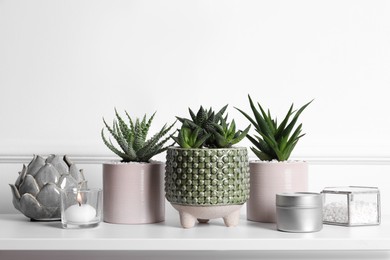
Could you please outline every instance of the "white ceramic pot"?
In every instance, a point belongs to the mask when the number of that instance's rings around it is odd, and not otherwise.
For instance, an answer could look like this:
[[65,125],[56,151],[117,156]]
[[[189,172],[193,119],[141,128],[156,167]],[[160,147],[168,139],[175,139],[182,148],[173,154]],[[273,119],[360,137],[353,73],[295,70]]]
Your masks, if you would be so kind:
[[247,219],[253,221],[274,223],[276,220],[276,209],[275,202],[277,193],[288,192],[306,192],[308,189],[308,166],[307,162],[301,161],[285,161],[281,162],[265,161],[252,161],[249,163],[250,167],[250,195],[247,204]]
[[161,162],[139,163],[117,163],[107,163],[103,164],[103,221],[118,224],[138,224],[155,223],[164,221],[165,215],[164,171],[165,164]]

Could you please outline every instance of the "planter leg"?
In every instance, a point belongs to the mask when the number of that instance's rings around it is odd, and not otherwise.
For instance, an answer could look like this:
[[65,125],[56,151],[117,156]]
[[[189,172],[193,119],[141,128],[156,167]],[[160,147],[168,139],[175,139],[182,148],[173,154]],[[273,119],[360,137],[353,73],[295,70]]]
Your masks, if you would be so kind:
[[238,210],[231,213],[227,216],[223,218],[224,222],[227,227],[232,227],[237,226],[239,222],[240,210]]
[[209,222],[209,219],[197,219],[199,223],[201,223],[205,224]]
[[181,211],[180,213],[179,211],[181,224],[183,228],[190,228],[194,227],[195,224],[197,219],[193,216],[190,214],[186,212]]

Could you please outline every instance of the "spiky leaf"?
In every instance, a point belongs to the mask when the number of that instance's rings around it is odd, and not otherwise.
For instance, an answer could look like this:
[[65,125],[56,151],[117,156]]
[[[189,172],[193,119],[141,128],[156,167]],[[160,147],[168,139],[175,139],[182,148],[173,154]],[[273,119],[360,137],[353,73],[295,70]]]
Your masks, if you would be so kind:
[[260,160],[271,160],[275,159],[279,161],[288,160],[298,141],[305,134],[301,134],[302,124],[295,128],[295,125],[299,117],[303,111],[313,100],[307,103],[296,111],[293,108],[293,103],[290,107],[285,117],[278,126],[277,119],[272,117],[269,108],[266,113],[259,102],[256,107],[249,94],[248,96],[249,102],[253,114],[253,118],[242,110],[237,108],[236,109],[244,115],[251,123],[255,127],[255,131],[260,135],[255,138],[247,134],[247,136],[254,146],[250,148]]
[[182,124],[182,126],[177,135],[179,136],[173,137],[174,141],[183,148],[192,148],[204,146],[210,148],[225,148],[230,147],[243,139],[249,131],[249,126],[243,131],[236,131],[236,125],[234,120],[230,123],[227,122],[227,114],[225,117],[224,114],[228,105],[224,105],[216,114],[212,108],[206,110],[201,106],[196,114],[189,108],[189,111],[191,119],[176,117]]
[[138,117],[134,121],[126,111],[125,112],[130,124],[127,124],[115,109],[116,120],[113,121],[113,125],[111,128],[103,118],[103,121],[105,126],[108,131],[114,138],[120,148],[116,148],[112,142],[105,137],[103,128],[101,132],[102,139],[105,145],[112,151],[120,157],[121,157],[123,162],[128,162],[132,161],[139,162],[147,162],[154,156],[166,150],[168,147],[163,145],[169,140],[170,136],[164,138],[172,128],[175,123],[174,123],[168,127],[165,125],[151,138],[147,140],[148,132],[153,120],[155,113],[148,119],[145,114],[141,121]]

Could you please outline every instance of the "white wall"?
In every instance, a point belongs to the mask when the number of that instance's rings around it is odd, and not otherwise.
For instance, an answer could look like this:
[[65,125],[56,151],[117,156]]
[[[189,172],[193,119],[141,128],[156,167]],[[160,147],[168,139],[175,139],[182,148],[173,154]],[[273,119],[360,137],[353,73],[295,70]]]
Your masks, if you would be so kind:
[[187,106],[196,108],[200,105],[219,107],[227,103],[231,105],[229,111],[243,127],[248,123],[232,107],[237,106],[248,110],[246,94],[250,94],[281,117],[293,101],[299,106],[315,97],[315,101],[302,116],[306,136],[297,147],[295,155],[308,156],[390,156],[390,138],[386,138],[390,125],[387,114],[390,108],[387,91],[390,81],[390,7],[389,1],[337,0],[257,1],[209,0],[199,1],[165,0],[102,1],[2,0],[0,4],[0,115],[1,121],[0,154],[22,154],[61,152],[88,155],[94,154],[105,155],[109,153],[100,140],[101,118],[112,119],[114,106],[138,116],[158,110],[156,128],[166,121],[173,121],[175,115],[187,116]]
[[[246,95],[249,93],[281,118],[293,101],[298,107],[315,97],[315,100],[302,115],[301,120],[306,135],[299,143],[293,155],[297,158],[308,158],[322,163],[315,166],[311,187],[319,188],[328,183],[333,185],[363,183],[380,186],[386,197],[390,156],[388,87],[390,82],[390,3],[386,1],[341,0],[251,1],[216,0],[193,1],[179,0],[88,1],[72,0],[62,1],[54,0],[0,0],[0,162],[12,161],[14,164],[0,164],[2,179],[14,180],[24,158],[33,154],[65,153],[77,158],[100,156],[105,158],[112,156],[101,140],[102,117],[112,121],[114,106],[138,117],[158,110],[154,130],[166,122],[172,122],[175,116],[187,116],[187,106],[197,109],[200,105],[218,107],[230,103],[229,112],[243,129],[248,123],[233,107],[248,108]],[[9,207],[9,198],[0,199],[2,208]],[[96,166],[88,165],[96,176],[100,176]],[[7,187],[0,191],[10,195]],[[339,159],[344,165],[332,164]],[[246,140],[242,145],[250,145]]]

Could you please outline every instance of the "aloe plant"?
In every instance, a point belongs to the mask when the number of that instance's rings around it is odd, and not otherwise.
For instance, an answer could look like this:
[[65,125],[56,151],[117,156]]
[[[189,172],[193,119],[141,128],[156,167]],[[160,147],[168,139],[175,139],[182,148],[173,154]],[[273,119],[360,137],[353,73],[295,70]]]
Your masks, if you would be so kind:
[[103,120],[105,127],[118,144],[120,148],[115,147],[111,140],[106,138],[104,134],[104,128],[102,129],[101,134],[103,141],[108,148],[120,157],[122,158],[122,162],[148,162],[153,156],[165,151],[169,146],[164,146],[171,136],[166,136],[176,122],[168,126],[166,124],[155,134],[151,138],[147,139],[148,132],[156,113],[155,113],[147,120],[146,113],[141,121],[138,117],[134,121],[126,111],[125,112],[129,123],[127,124],[123,118],[118,113],[116,109],[115,110],[116,119],[114,119],[112,127],[111,128],[103,118]]
[[227,116],[223,117],[228,105],[226,105],[216,113],[212,109],[206,110],[201,106],[196,114],[189,108],[191,119],[176,117],[182,123],[182,127],[178,132],[178,136],[173,138],[178,145],[183,148],[200,148],[204,147],[213,148],[228,148],[242,140],[248,133],[250,126],[248,126],[245,130],[241,131],[240,130],[236,131],[236,126],[234,120],[230,123],[227,122]]
[[301,134],[302,128],[302,124],[300,124],[295,128],[294,128],[300,115],[303,111],[313,100],[309,102],[297,110],[294,110],[293,103],[283,119],[279,125],[275,116],[275,120],[268,109],[267,114],[258,102],[256,107],[249,94],[248,96],[250,106],[254,116],[254,119],[242,110],[237,108],[235,108],[239,111],[248,119],[255,128],[258,135],[251,136],[247,134],[247,138],[251,141],[254,146],[251,149],[259,159],[269,161],[273,160],[282,161],[288,160],[299,139],[306,134]]

